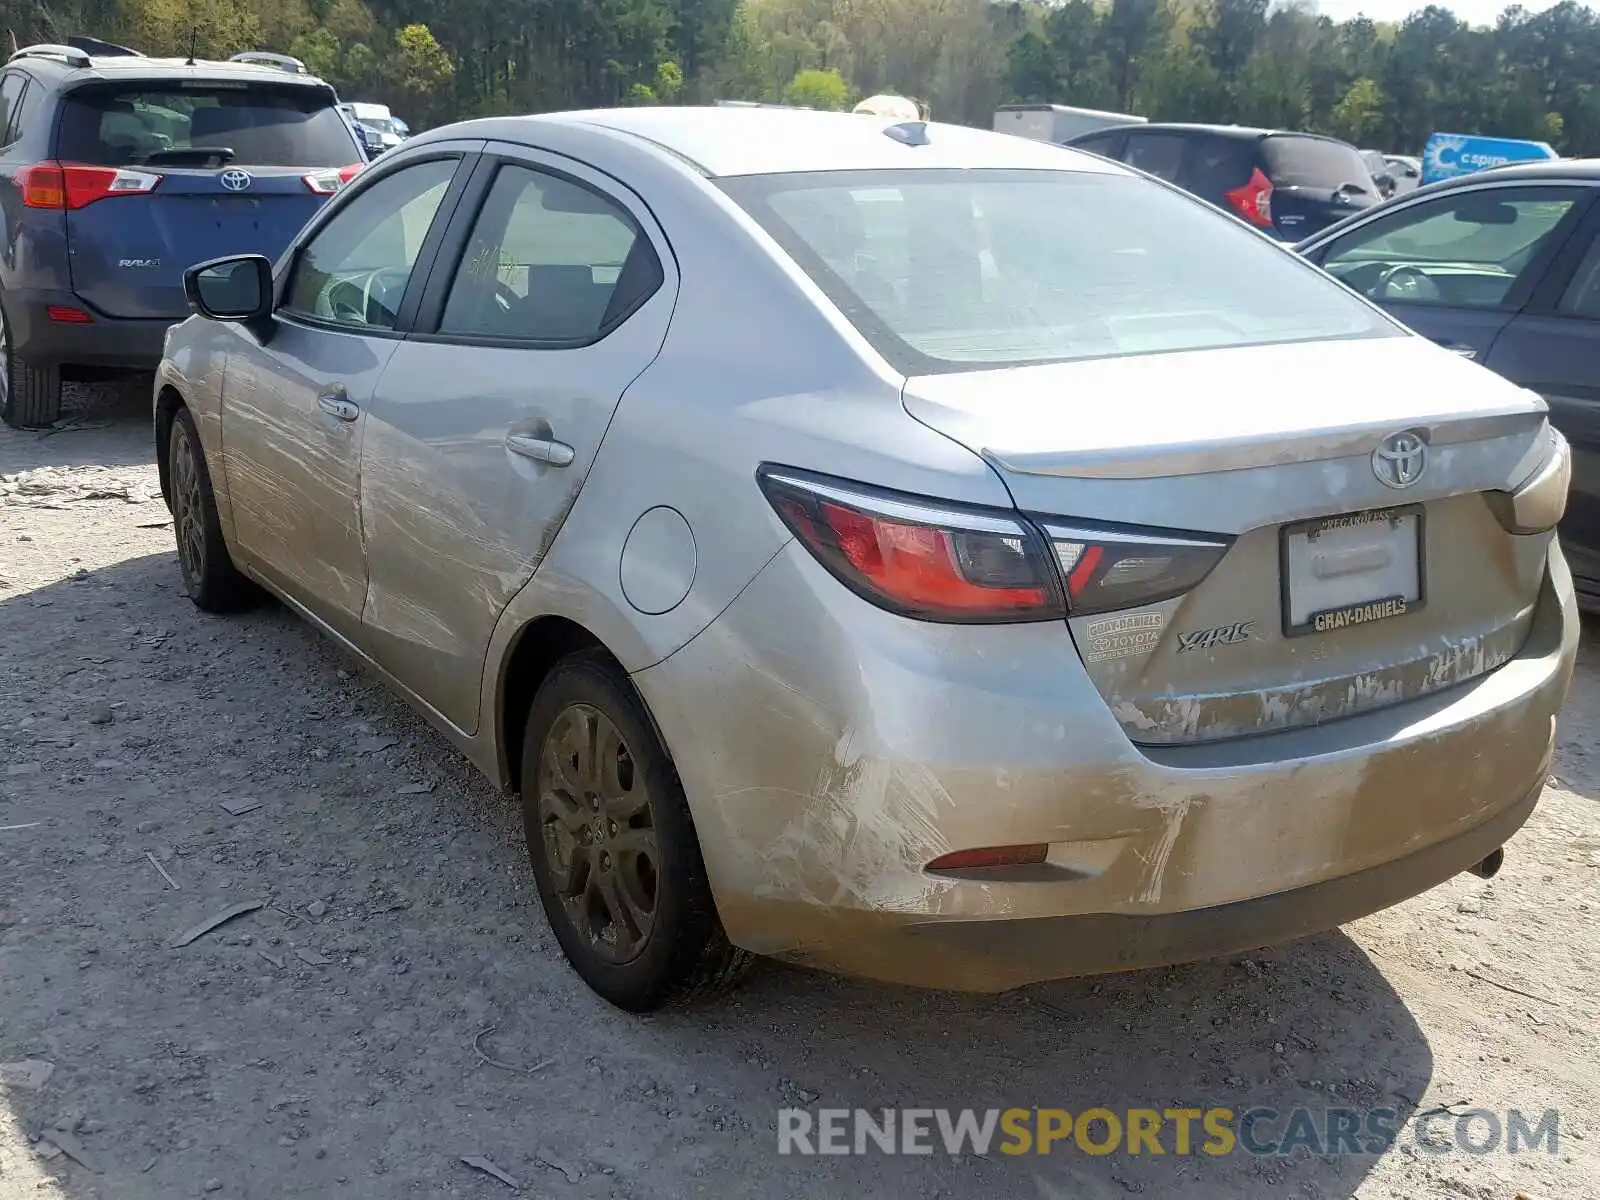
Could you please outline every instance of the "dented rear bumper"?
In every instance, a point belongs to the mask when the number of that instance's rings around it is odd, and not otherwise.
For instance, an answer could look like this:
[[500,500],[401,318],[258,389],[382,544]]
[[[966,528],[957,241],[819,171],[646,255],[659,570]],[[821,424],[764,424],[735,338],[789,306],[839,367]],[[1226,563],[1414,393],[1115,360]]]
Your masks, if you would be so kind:
[[[1089,679],[1063,625],[955,626],[906,621],[862,603],[791,543],[707,630],[670,658],[634,676],[666,739],[689,797],[718,908],[732,941],[754,951],[844,972],[926,986],[996,991],[1038,980],[1190,960],[1260,946],[1332,927],[1423,891],[1483,858],[1520,827],[1538,798],[1553,744],[1554,719],[1571,677],[1578,631],[1571,579],[1555,545],[1527,641],[1511,660],[1485,677],[1410,702],[1314,727],[1195,747],[1135,748]],[[1049,842],[1052,871],[977,879],[928,874],[924,864],[955,849]]]

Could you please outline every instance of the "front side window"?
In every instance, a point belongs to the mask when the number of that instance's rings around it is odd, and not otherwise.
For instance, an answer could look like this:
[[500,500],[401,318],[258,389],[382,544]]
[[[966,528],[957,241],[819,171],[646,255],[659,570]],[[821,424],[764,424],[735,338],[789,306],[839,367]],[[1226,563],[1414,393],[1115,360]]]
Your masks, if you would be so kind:
[[1410,206],[1369,222],[1333,242],[1321,261],[1325,270],[1371,299],[1386,303],[1426,303],[1462,308],[1493,309],[1505,307],[1515,284],[1573,207],[1577,191],[1560,188],[1487,188],[1462,191]]
[[1600,321],[1600,236],[1596,236],[1591,243],[1558,305],[1558,311],[1566,315]]
[[216,156],[234,165],[309,168],[343,167],[358,161],[355,144],[331,97],[320,89],[303,86],[196,82],[190,86],[92,86],[68,92],[57,133],[58,159],[103,166],[158,165],[191,165],[202,151],[223,152]]
[[479,214],[448,295],[438,332],[444,335],[510,340],[556,346],[584,344],[603,336],[635,310],[662,282],[662,268],[649,241],[626,210],[600,193],[567,178],[519,166],[502,165]]
[[283,307],[288,312],[331,323],[369,329],[392,330],[397,322],[399,307],[423,243],[454,174],[458,161],[444,158],[408,167],[373,183],[328,220],[297,256]]
[[1302,261],[1200,201],[1133,176],[1069,171],[902,170],[757,176],[721,180],[723,188],[761,223],[886,358],[907,375],[1087,358],[1337,338],[1403,335],[1399,328]]

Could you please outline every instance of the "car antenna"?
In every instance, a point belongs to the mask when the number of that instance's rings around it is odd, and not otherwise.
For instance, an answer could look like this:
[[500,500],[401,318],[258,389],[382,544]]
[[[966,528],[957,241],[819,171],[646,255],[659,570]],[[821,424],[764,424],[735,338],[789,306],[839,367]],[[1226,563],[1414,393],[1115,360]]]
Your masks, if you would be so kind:
[[185,65],[191,67],[196,65],[197,46],[198,38],[198,26],[196,25],[191,27],[191,38],[189,55]]

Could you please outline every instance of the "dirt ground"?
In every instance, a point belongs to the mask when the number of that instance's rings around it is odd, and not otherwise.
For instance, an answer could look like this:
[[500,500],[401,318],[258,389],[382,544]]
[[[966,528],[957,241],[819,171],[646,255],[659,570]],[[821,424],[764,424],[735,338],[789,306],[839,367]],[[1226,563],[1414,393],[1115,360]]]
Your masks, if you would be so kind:
[[[997,1197],[1600,1197],[1600,644],[1587,639],[1550,788],[1491,883],[1468,876],[1339,932],[1235,960],[973,997],[908,992],[763,965],[733,998],[712,1009],[636,1020],[595,1000],[560,959],[530,884],[518,813],[408,710],[278,607],[227,620],[200,615],[182,594],[142,408],[89,414],[44,435],[0,431],[0,1065],[0,1196],[170,1200],[176,1197]],[[1558,1152],[1429,1155],[1408,1143],[1379,1156],[1084,1156],[779,1157],[775,1129],[779,1107],[1204,1107],[1390,1106],[1413,1116],[1444,1106],[1561,1114]],[[185,931],[239,903],[266,904],[176,948]],[[462,1161],[492,1163],[510,1183]]]

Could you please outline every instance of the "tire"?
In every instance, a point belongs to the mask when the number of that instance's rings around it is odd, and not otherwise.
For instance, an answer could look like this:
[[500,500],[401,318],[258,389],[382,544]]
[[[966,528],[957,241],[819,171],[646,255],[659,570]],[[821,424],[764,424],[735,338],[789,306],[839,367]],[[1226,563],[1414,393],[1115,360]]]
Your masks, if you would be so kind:
[[264,597],[261,590],[235,568],[222,534],[213,491],[201,443],[191,414],[181,406],[175,413],[168,433],[165,451],[167,457],[171,510],[181,573],[185,589],[197,607],[210,613],[230,613],[253,607]]
[[6,424],[19,429],[46,428],[54,424],[60,415],[62,392],[59,366],[37,366],[20,359],[12,350],[8,323],[0,308],[0,383],[4,388],[3,402],[0,406],[0,414]]
[[568,961],[591,989],[616,1007],[635,1013],[708,1000],[734,987],[749,966],[752,956],[730,944],[717,915],[697,837],[679,778],[624,672],[600,651],[584,651],[559,662],[541,686],[529,711],[524,742],[521,791],[528,850],[541,903]]

